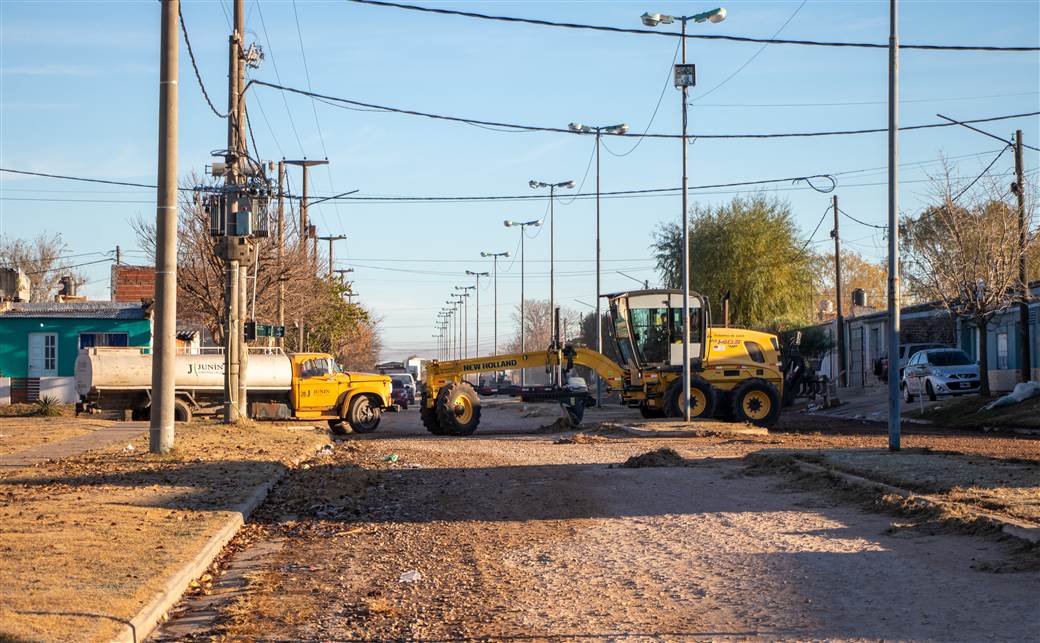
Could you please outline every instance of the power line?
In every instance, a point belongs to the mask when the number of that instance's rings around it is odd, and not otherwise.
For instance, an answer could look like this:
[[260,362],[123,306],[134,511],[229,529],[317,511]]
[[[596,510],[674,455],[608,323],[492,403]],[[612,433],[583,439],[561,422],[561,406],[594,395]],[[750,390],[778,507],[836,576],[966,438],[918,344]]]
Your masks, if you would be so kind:
[[0,168],[0,172],[5,172],[17,174],[59,179],[95,183],[155,189],[155,185],[142,184],[138,183],[120,181],[101,179],[86,178],[38,172],[12,169],[4,168]]
[[[324,99],[333,103],[340,103],[374,109],[380,111],[474,125],[483,125],[514,130],[518,132],[529,131],[559,133],[582,136],[587,134],[563,128],[515,124],[460,117],[385,106],[321,94],[305,90],[259,80],[251,80],[250,84],[257,85],[316,98]],[[742,139],[764,139],[814,137],[863,134],[887,132],[888,128],[861,129],[808,132],[748,134],[688,134],[690,138],[727,140]],[[1040,111],[960,121],[962,123],[974,123],[991,122],[1040,115]],[[907,131],[954,126],[958,123],[943,122],[899,127],[899,131]],[[681,135],[677,134],[645,133],[644,137],[667,139],[681,139]],[[603,136],[625,136],[624,134],[603,132]]]
[[41,270],[24,273],[27,275],[31,275],[44,274],[63,270],[67,270],[101,263],[114,261],[114,258],[106,258],[89,262],[64,266],[58,266],[54,268],[46,270]]
[[[874,101],[821,102],[795,103],[700,103],[696,106],[701,108],[710,107],[720,107],[731,108],[735,107],[748,108],[755,107],[776,108],[854,106],[887,105],[886,100]],[[1016,93],[938,98],[906,99],[900,99],[900,104],[962,101],[1013,97],[1028,96],[1036,96],[1039,92],[1020,92]]]
[[[838,211],[844,215],[851,220],[861,225],[881,230],[887,230],[887,225],[881,225],[868,223],[857,218],[849,214],[843,210],[839,206]],[[848,241],[844,241],[844,243],[851,243]]]
[[192,66],[201,92],[206,102],[215,115],[221,118],[227,118],[229,114],[220,112],[215,106],[210,97],[203,82],[191,45],[189,38],[180,4],[178,4],[178,14],[181,29]]
[[680,50],[681,41],[677,42],[672,62],[668,69],[663,87],[659,96],[657,102],[645,129],[636,142],[628,151],[621,153],[615,153],[604,141],[603,146],[610,154],[616,157],[623,157],[627,156],[636,150],[645,138],[657,115],[663,100],[665,94],[672,82],[673,74],[673,69]]
[[1011,146],[1007,145],[995,156],[986,168],[955,196],[952,198],[952,202],[955,202],[980,180],[995,164],[999,159]]
[[831,210],[831,206],[828,205],[815,227],[797,254],[802,254],[806,249],[810,243],[814,243],[813,239],[818,231],[823,222]]
[[[354,3],[445,15],[449,15],[504,22],[519,23],[562,28],[681,38],[681,33],[644,29],[624,28],[502,16],[435,8],[377,0],[346,0]],[[782,39],[768,39],[737,36],[701,34],[686,34],[687,39],[716,40],[751,43],[782,44],[813,46],[888,49],[888,44],[875,43]],[[928,45],[900,44],[900,49],[920,50],[971,51],[996,51],[1023,52],[1040,51],[1040,47],[996,46]]]
[[[750,57],[732,73],[710,89],[691,99],[689,103],[693,103],[711,94],[726,84],[741,72],[763,52],[770,43],[766,42]],[[777,30],[769,39],[775,39],[797,15],[809,0],[803,0],[791,15]]]

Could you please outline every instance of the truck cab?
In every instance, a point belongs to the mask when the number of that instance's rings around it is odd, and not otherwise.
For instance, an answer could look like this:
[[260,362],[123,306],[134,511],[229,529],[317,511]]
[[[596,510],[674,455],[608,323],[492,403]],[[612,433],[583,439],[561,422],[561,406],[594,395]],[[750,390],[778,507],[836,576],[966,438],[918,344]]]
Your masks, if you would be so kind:
[[334,430],[346,421],[356,433],[365,433],[373,431],[378,427],[383,409],[395,410],[391,402],[391,379],[383,375],[365,373],[345,372],[331,355],[323,353],[295,353],[290,356],[293,372],[291,394],[292,416],[302,419],[326,419]]

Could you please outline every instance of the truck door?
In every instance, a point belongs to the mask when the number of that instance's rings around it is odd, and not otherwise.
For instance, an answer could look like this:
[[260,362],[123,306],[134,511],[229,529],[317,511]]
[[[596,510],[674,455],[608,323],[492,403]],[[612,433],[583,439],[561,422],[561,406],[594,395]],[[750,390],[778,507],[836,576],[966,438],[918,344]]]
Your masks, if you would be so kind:
[[338,393],[338,384],[330,358],[326,357],[317,357],[300,362],[299,382],[297,388],[297,398],[294,405],[297,411],[328,411],[334,409]]

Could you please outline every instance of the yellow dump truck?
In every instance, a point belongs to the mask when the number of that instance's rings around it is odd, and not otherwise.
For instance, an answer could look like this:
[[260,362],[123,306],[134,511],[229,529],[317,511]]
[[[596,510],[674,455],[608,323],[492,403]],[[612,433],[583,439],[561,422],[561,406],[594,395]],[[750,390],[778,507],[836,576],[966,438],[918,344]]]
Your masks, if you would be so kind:
[[[450,361],[432,361],[427,367],[427,381],[420,408],[423,424],[434,434],[468,435],[475,431],[480,419],[480,399],[464,378],[472,374],[529,368],[542,368],[566,373],[576,365],[596,371],[607,391],[619,391],[622,404],[639,409],[645,418],[681,416],[688,393],[692,416],[745,422],[771,427],[779,417],[784,380],[781,369],[779,340],[776,335],[745,329],[711,326],[707,298],[690,292],[690,391],[682,391],[682,292],[675,289],[649,289],[608,295],[613,340],[622,363],[617,363],[598,352],[580,346],[564,345],[557,341],[544,352],[511,354]],[[579,423],[592,394],[557,387],[537,394],[547,400],[559,401],[575,425]]]
[[[323,353],[286,353],[276,348],[250,347],[245,374],[247,379],[249,416],[258,419],[291,419],[326,420],[335,430],[345,422],[357,433],[373,432],[379,425],[382,412],[398,410],[391,402],[391,379],[383,375],[343,371],[331,355]],[[133,419],[147,419],[151,401],[151,354],[144,348],[90,348],[81,350],[76,362],[76,387],[81,400],[77,405],[77,412],[106,412],[129,413]],[[190,421],[193,415],[215,414],[223,408],[225,356],[221,348],[188,349],[176,355],[176,386],[175,419],[183,422]]]

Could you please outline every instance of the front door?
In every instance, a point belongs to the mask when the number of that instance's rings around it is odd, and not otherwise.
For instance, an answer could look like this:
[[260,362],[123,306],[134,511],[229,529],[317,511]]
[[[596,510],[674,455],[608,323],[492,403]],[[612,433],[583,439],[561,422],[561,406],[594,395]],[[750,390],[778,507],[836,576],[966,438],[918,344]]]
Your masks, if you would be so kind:
[[29,333],[29,340],[28,377],[57,377],[57,333]]

